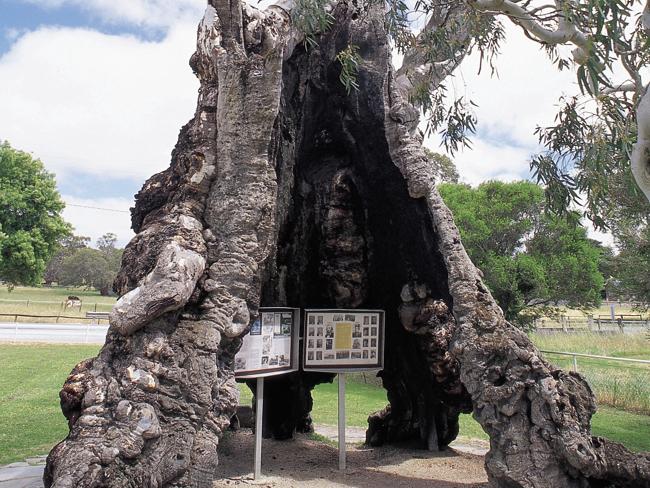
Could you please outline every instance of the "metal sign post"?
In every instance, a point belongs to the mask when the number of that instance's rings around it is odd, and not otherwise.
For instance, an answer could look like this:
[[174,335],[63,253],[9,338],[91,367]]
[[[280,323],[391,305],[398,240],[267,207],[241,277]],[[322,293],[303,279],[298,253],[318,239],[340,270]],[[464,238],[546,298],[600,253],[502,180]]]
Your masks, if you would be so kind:
[[254,479],[258,480],[261,476],[261,453],[262,441],[263,419],[264,389],[264,377],[257,377],[256,394],[256,408],[255,427],[256,425],[255,434],[254,468]]
[[385,316],[384,310],[360,309],[305,309],[304,314],[303,355],[302,370],[306,371],[338,373],[338,434],[339,470],[346,471],[346,437],[345,392],[346,373],[362,371],[378,371],[383,369],[384,359]]
[[264,397],[264,378],[299,371],[299,355],[300,309],[284,307],[261,307],[259,311],[259,316],[250,326],[249,333],[244,336],[243,344],[235,358],[235,377],[239,380],[256,378],[255,437],[253,475],[255,481],[261,477],[261,460],[263,425]]
[[345,406],[345,373],[338,373],[338,438],[339,460],[339,470],[342,471],[346,469],[346,444],[345,437],[346,429]]

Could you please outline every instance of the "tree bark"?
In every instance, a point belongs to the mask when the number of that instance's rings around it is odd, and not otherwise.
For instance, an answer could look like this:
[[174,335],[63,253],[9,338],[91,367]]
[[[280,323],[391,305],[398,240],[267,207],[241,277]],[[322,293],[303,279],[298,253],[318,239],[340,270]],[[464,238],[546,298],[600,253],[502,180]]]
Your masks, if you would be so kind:
[[122,487],[209,486],[216,476],[218,440],[238,405],[238,391],[234,380],[233,359],[259,303],[259,271],[274,244],[273,235],[277,187],[275,170],[267,152],[278,110],[284,47],[289,24],[286,13],[273,9],[264,14],[242,8],[241,3],[216,0],[210,2],[199,29],[197,51],[190,62],[201,82],[196,114],[182,130],[168,170],[151,178],[137,196],[132,225],[137,235],[127,247],[115,288],[121,296],[111,314],[108,338],[98,357],[78,364],[61,391],[61,406],[70,424],[69,436],[49,453],[44,484],[61,488],[101,486]]
[[[650,458],[647,454],[634,455],[621,446],[590,435],[589,422],[595,408],[592,392],[580,375],[557,370],[544,361],[525,335],[506,322],[463,248],[450,213],[436,191],[431,167],[417,137],[412,136],[415,112],[396,90],[381,5],[358,8],[341,4],[334,9],[335,22],[316,47],[307,50],[291,27],[288,13],[274,6],[263,13],[234,1],[211,0],[199,29],[197,51],[190,62],[201,83],[195,116],[182,130],[169,169],[149,179],[136,198],[132,225],[137,234],[125,251],[116,289],[121,297],[113,310],[107,340],[98,357],[78,364],[62,387],[61,404],[71,432],[49,455],[44,481],[48,487],[208,487],[218,475],[217,443],[239,404],[233,369],[234,356],[260,306],[379,308],[386,309],[386,366],[381,375],[391,403],[390,408],[372,417],[368,437],[371,444],[414,438],[430,450],[446,446],[456,435],[458,414],[471,409],[492,440],[486,466],[493,487],[650,486]],[[313,385],[332,377],[297,373],[269,388],[269,430],[280,439],[307,427]],[[356,45],[363,60],[358,71],[359,90],[348,95],[339,81],[340,66],[335,56],[350,44]],[[292,408],[280,409],[280,399],[292,398]]]

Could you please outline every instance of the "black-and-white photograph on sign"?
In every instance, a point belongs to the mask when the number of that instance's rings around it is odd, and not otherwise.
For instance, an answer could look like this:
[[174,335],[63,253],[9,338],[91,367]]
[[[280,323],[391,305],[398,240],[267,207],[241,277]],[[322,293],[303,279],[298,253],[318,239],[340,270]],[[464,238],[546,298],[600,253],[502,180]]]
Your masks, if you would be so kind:
[[298,340],[300,313],[299,309],[269,307],[271,308],[261,308],[258,318],[251,325],[249,333],[244,337],[242,346],[235,358],[235,373],[237,378],[247,378],[267,376],[298,370]]
[[384,323],[384,312],[380,310],[331,310],[305,310],[305,335],[303,369],[322,370],[338,370],[381,369],[383,365]]

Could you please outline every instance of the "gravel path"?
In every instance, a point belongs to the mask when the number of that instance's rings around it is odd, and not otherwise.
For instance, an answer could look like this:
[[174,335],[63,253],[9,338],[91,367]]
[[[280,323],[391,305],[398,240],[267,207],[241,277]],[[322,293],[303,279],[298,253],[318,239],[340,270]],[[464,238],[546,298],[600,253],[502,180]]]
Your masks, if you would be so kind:
[[[483,465],[483,456],[487,449],[487,443],[479,441],[452,444],[453,448],[441,453],[435,453],[403,447],[364,448],[361,444],[365,438],[365,429],[347,427],[346,432],[348,470],[342,472],[338,470],[338,452],[334,441],[330,444],[314,440],[304,435],[297,435],[294,440],[281,442],[270,440],[263,440],[262,470],[263,476],[260,480],[252,480],[254,437],[249,429],[227,434],[222,441],[220,448],[220,480],[214,483],[214,488],[253,486],[265,488],[430,488],[482,488],[487,486],[487,479]],[[35,457],[22,462],[0,467],[0,488],[41,488],[45,457]],[[335,441],[338,435],[336,426],[318,425],[316,432]]]
[[[298,435],[294,440],[281,442],[264,439],[262,458],[262,480],[252,480],[252,472],[254,437],[249,430],[242,430],[223,439],[221,446],[221,480],[215,483],[214,488],[257,486],[265,488],[443,488],[483,488],[487,486],[483,455],[486,450],[485,443],[458,444],[453,448],[439,454],[405,447],[366,448],[355,443],[360,435],[352,429],[346,429],[346,440],[351,442],[347,448],[347,471],[338,471],[338,452],[336,446],[312,440],[308,436]],[[336,437],[336,427],[317,426],[317,432],[323,436]]]

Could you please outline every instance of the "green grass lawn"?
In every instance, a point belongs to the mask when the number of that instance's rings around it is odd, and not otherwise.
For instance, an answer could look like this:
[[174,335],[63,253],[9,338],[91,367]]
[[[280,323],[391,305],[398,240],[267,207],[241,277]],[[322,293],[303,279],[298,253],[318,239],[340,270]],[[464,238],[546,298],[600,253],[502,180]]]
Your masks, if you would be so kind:
[[[639,451],[650,451],[650,416],[631,413],[608,407],[599,407],[598,411],[593,418],[592,426],[593,434],[611,439],[622,443],[631,449]],[[346,421],[349,426],[366,427],[368,414],[381,409],[387,404],[386,391],[374,385],[368,385],[358,381],[358,377],[346,380]],[[323,424],[336,425],[337,418],[338,385],[336,381],[332,384],[321,384],[316,387],[313,394],[314,404],[312,415],[314,422]],[[487,435],[473,418],[471,414],[462,414],[460,420],[460,437],[469,438],[488,439]]]
[[[578,371],[585,376],[596,394],[599,403],[633,412],[650,415],[650,364],[631,363],[619,361],[577,357]],[[650,359],[650,342],[644,334],[615,334],[605,335],[593,333],[575,333],[567,334],[558,332],[553,334],[532,334],[531,338],[537,347],[543,350],[573,352],[623,358]],[[546,358],[554,364],[565,369],[573,369],[573,359],[569,356],[546,354]]]
[[[81,288],[47,287],[17,287],[11,292],[3,285],[0,289],[0,314],[51,315],[62,315],[68,317],[85,317],[86,311],[94,311],[109,312],[116,301],[116,297],[105,297],[100,295],[98,291]],[[82,301],[81,309],[77,308],[63,309],[62,304],[69,295],[78,296]],[[32,318],[19,318],[18,321],[29,322],[51,322],[52,319],[40,320]],[[61,322],[72,323],[77,322],[84,323],[88,321],[69,319],[60,319]],[[0,322],[13,321],[15,317],[4,317],[0,315]]]
[[79,361],[97,354],[100,346],[34,345],[16,345],[0,344],[0,464],[23,459],[28,456],[47,453],[56,442],[64,438],[67,433],[67,423],[60,410],[58,393],[68,374]]
[[[67,424],[59,409],[58,393],[69,372],[79,360],[96,355],[100,346],[62,345],[18,345],[0,344],[0,465],[29,457],[47,453],[52,446],[67,435]],[[635,414],[609,408],[601,408],[593,420],[593,433],[621,442],[634,450],[650,450],[650,416]],[[385,391],[373,381],[365,383],[361,375],[348,375],[346,405],[348,426],[365,427],[368,414],[384,407],[387,401]],[[314,405],[313,418],[316,423],[335,425],[337,408],[337,382],[318,386],[314,391]],[[462,415],[460,433],[462,437],[487,439],[486,435],[470,415]],[[246,386],[242,385],[242,404],[250,403],[251,395]]]
[[548,334],[534,333],[529,336],[537,347],[544,350],[565,351],[606,356],[645,359],[650,359],[650,342],[644,334],[602,334],[586,332],[574,333],[564,333],[559,332]]

